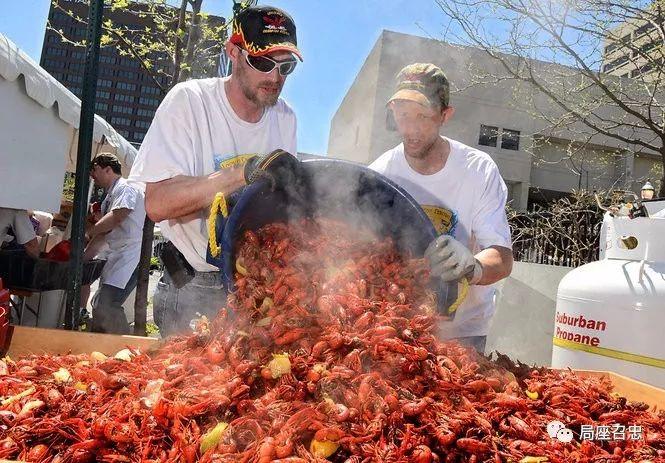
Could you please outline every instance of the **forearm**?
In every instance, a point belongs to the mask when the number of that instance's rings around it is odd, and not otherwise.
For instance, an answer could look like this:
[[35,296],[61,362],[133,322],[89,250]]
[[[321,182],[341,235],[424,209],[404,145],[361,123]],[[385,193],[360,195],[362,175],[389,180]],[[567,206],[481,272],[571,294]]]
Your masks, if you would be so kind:
[[105,215],[88,230],[88,235],[91,237],[95,237],[99,235],[103,235],[107,233],[117,226],[129,215],[130,211],[129,209],[115,209]]
[[155,222],[182,217],[209,207],[213,200],[216,193],[221,192],[226,195],[232,193],[245,185],[243,165],[217,171],[205,177],[196,177],[180,175],[160,182],[146,184],[146,192],[145,205],[148,216]]
[[512,270],[513,261],[512,250],[499,246],[492,246],[481,251],[474,256],[481,263],[482,269],[482,277],[477,285],[489,285],[501,280],[509,276]]
[[105,241],[103,235],[98,235],[93,238],[90,241],[87,245],[84,252],[83,260],[86,261],[92,260],[99,252],[103,246]]

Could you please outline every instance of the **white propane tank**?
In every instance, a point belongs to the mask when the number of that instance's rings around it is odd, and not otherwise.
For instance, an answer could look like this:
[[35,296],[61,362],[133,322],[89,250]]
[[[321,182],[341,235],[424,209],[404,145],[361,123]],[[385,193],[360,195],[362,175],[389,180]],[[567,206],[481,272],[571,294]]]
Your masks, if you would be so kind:
[[659,387],[665,387],[665,343],[662,338],[665,327],[665,219],[614,217],[608,214],[604,216],[603,229],[606,236],[601,236],[601,250],[605,244],[604,259],[578,267],[568,273],[559,284],[557,297],[553,344],[552,367],[613,371]]

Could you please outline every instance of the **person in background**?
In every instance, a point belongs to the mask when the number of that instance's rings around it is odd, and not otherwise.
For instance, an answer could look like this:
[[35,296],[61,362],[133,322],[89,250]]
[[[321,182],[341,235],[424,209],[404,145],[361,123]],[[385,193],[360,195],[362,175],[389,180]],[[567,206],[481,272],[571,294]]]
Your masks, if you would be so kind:
[[140,254],[145,213],[144,199],[142,191],[129,183],[121,175],[121,164],[113,154],[103,153],[92,159],[90,174],[96,185],[103,187],[106,195],[101,207],[99,220],[87,226],[86,235],[88,243],[84,252],[84,260],[89,260],[97,256],[106,259],[99,283],[99,287],[92,300],[92,315],[91,330],[97,332],[115,333],[122,334],[129,333],[130,328],[122,305],[137,285],[137,271]]
[[449,102],[449,83],[443,71],[433,64],[416,63],[407,66],[398,73],[396,90],[388,102],[389,117],[393,118],[402,143],[379,157],[368,167],[386,176],[406,190],[422,207],[433,223],[439,235],[429,246],[424,256],[429,260],[432,275],[448,283],[461,282],[464,278],[471,286],[453,321],[443,323],[438,331],[443,339],[455,338],[483,353],[491,318],[495,310],[493,299],[494,290],[490,285],[508,276],[512,269],[513,259],[510,232],[505,211],[507,189],[496,165],[488,154],[441,135],[440,130],[453,117],[454,109]]
[[0,247],[4,248],[9,246],[22,248],[30,256],[38,259],[40,252],[36,233],[27,211],[23,210],[7,208],[0,208]]
[[129,180],[145,183],[146,209],[150,218],[157,223],[168,242],[163,246],[162,257],[166,270],[159,282],[153,300],[154,318],[163,336],[189,329],[191,321],[201,314],[213,319],[226,300],[226,293],[219,269],[207,262],[208,229],[206,221],[213,198],[218,192],[227,195],[262,177],[288,184],[298,170],[299,162],[291,153],[296,153],[296,115],[280,95],[286,79],[294,70],[301,56],[297,46],[295,22],[286,12],[271,6],[247,7],[234,18],[231,37],[225,47],[232,65],[232,75],[224,78],[194,79],[178,84],[168,93],[157,111],[132,168]]

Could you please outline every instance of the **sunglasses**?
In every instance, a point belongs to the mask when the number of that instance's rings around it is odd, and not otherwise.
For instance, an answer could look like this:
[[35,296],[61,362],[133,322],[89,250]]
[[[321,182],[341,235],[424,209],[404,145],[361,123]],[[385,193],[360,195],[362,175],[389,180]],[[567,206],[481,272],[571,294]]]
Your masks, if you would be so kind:
[[240,48],[241,51],[248,65],[256,71],[267,74],[273,71],[278,66],[280,76],[286,76],[293,72],[297,64],[297,60],[295,58],[281,61],[276,61],[270,58],[263,56],[252,56],[244,49]]

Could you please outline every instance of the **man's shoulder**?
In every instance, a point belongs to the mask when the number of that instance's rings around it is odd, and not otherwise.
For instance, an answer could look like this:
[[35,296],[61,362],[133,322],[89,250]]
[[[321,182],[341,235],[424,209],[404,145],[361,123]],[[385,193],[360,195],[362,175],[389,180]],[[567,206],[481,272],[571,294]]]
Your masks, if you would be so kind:
[[388,169],[391,164],[397,160],[398,156],[403,153],[402,148],[402,143],[388,150],[382,154],[371,163],[368,167],[373,170],[383,173]]
[[212,92],[216,91],[221,82],[222,78],[206,78],[204,79],[193,79],[178,83],[168,92],[168,95],[174,96],[179,95],[196,95],[200,96]]
[[448,139],[451,145],[451,150],[457,153],[459,158],[460,158],[467,168],[469,168],[480,171],[494,170],[494,169],[498,170],[498,166],[492,157],[487,153],[477,148],[472,147],[458,141],[452,139]]

